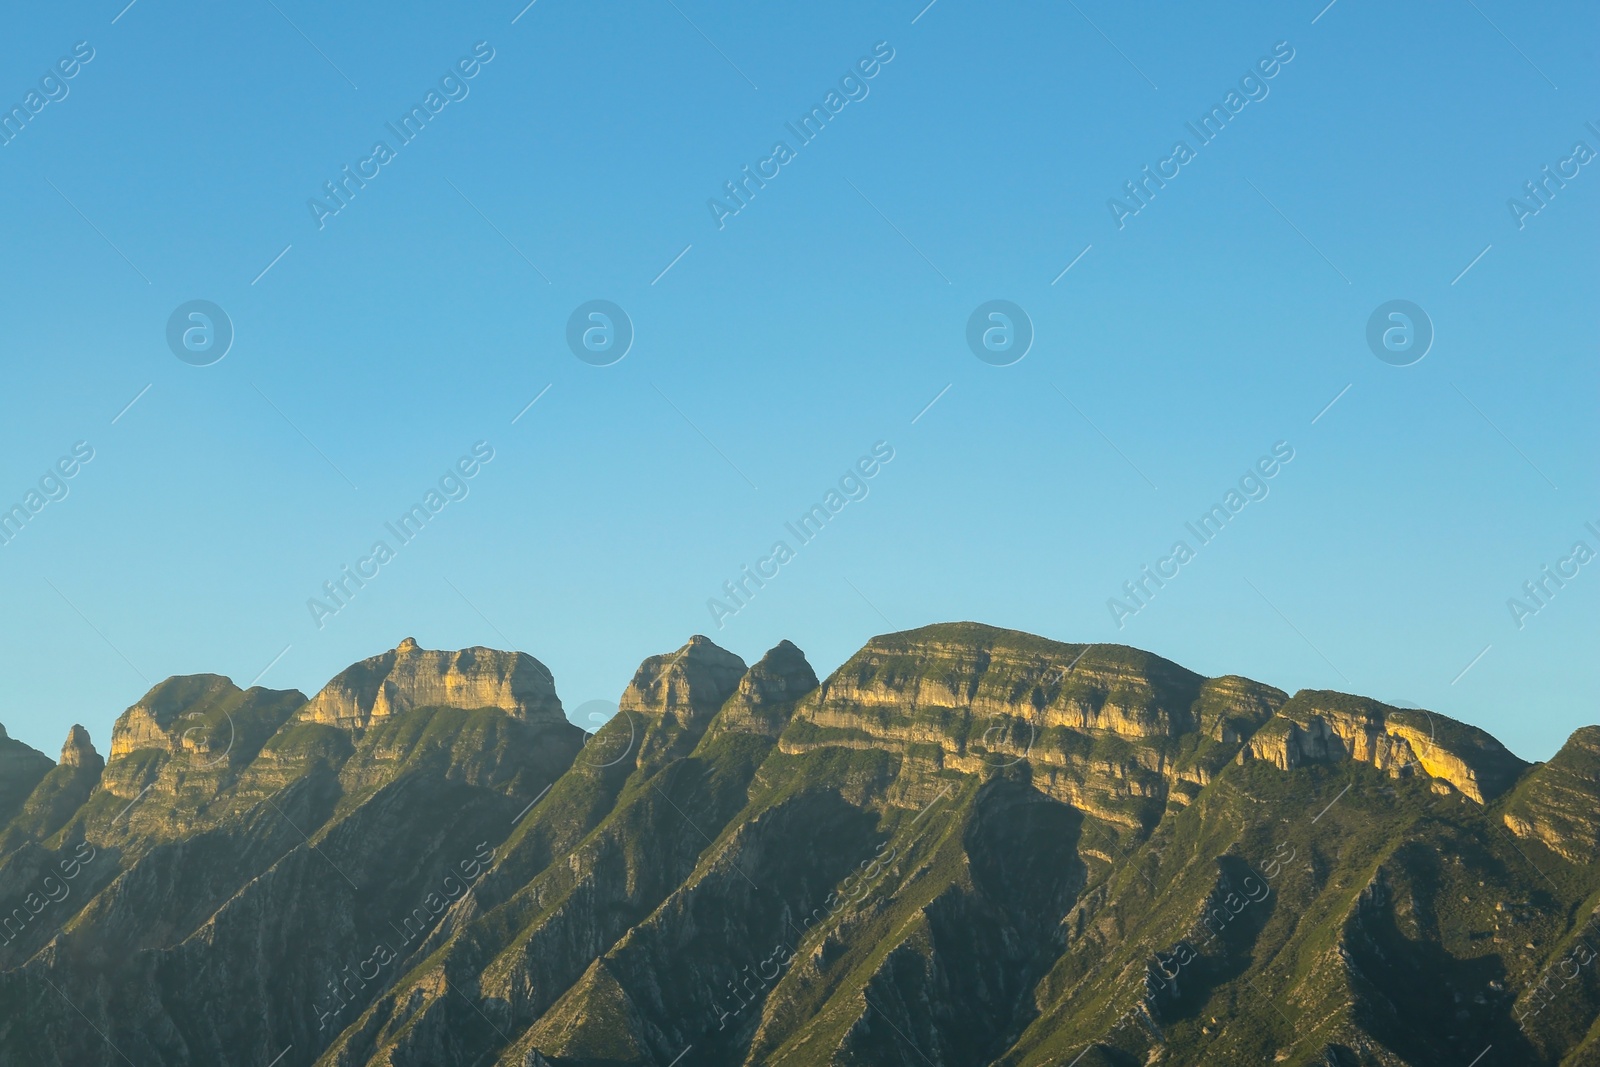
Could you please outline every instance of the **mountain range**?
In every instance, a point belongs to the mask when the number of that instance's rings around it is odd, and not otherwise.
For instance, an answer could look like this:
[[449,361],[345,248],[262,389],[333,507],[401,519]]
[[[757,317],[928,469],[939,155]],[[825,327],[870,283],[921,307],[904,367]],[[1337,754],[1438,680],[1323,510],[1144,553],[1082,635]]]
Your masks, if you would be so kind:
[[824,680],[787,640],[751,665],[702,636],[641,663],[607,723],[590,735],[567,720],[549,669],[522,651],[422,649],[414,640],[347,668],[312,697],[197,674],[164,680],[116,718],[106,756],[74,725],[56,762],[0,731],[0,1064],[33,1067],[444,1067],[731,1067],[880,1064],[902,1067],[1129,1067],[1140,1064],[1400,1067],[1600,1064],[1600,869],[1600,727],[1580,728],[1548,763],[1527,764],[1482,730],[1429,711],[1328,691],[1287,692],[1240,676],[1208,678],[1130,646],[1070,644],[970,622],[876,636]]

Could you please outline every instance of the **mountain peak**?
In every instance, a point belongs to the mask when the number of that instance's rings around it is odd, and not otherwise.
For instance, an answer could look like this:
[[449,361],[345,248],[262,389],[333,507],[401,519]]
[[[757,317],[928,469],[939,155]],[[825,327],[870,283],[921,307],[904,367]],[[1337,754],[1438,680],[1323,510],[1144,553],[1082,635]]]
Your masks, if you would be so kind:
[[71,728],[62,749],[60,760],[60,765],[79,767],[89,765],[100,759],[85,728],[75,723]]
[[771,649],[753,666],[739,683],[739,691],[754,699],[765,702],[795,701],[818,686],[819,680],[802,650],[785,638]]
[[722,648],[703,635],[693,635],[677,652],[649,657],[639,667],[619,702],[619,709],[650,715],[674,714],[686,723],[710,719],[733,693],[746,671],[746,665],[739,656]]
[[241,692],[236,684],[224,676],[212,674],[174,675],[154,686],[117,718],[112,728],[110,757],[114,759],[140,749],[172,749],[176,744],[175,728],[179,720],[191,716],[195,711],[215,708]]
[[496,650],[477,646],[456,651],[424,650],[409,636],[393,650],[358,662],[332,679],[297,715],[298,719],[361,729],[378,720],[420,707],[497,708],[522,719],[565,721],[550,671],[527,653]]
[[777,738],[790,718],[797,702],[818,687],[819,681],[803,652],[789,640],[782,640],[749,669],[739,681],[732,699],[727,702],[717,721],[717,729],[759,733]]

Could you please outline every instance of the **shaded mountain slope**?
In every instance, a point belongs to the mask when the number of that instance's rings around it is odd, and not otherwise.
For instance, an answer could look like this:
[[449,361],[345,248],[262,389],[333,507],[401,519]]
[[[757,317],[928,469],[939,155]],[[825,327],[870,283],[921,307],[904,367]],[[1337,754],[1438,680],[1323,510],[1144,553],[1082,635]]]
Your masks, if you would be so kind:
[[423,650],[412,641],[348,668],[311,699],[200,674],[161,682],[117,719],[106,760],[75,727],[57,764],[0,734],[0,1064],[269,1064],[614,1067],[626,1065],[970,1065],[1275,1063],[1299,1066],[1600,1063],[1599,727],[1580,730],[1550,763],[1528,766],[1481,731],[1439,715],[1334,692],[1287,693],[1241,677],[1206,678],[1136,648],[1066,643],[963,622],[876,637],[824,680],[787,641],[750,665],[702,637],[640,664],[611,721],[591,736],[566,723],[549,671],[523,652]]

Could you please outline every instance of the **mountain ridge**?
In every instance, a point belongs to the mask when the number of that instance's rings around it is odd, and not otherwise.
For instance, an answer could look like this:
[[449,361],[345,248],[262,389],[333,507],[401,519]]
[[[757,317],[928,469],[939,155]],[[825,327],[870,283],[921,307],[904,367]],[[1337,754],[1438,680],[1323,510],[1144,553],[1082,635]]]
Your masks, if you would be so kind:
[[105,760],[76,726],[60,764],[0,734],[0,1006],[28,1010],[0,1034],[0,1062],[265,1063],[288,1046],[317,1064],[668,1064],[692,1046],[703,1063],[1114,1064],[1223,1055],[1291,1064],[1447,1064],[1478,1040],[1529,1063],[1591,1063],[1600,981],[1580,962],[1600,893],[1591,863],[1600,834],[1600,728],[1579,729],[1550,762],[1526,764],[1481,730],[1439,714],[1320,690],[1291,694],[1239,676],[1207,677],[1128,646],[1071,644],[974,623],[945,623],[876,637],[823,679],[786,640],[751,665],[702,636],[640,664],[612,719],[591,735],[566,722],[550,673],[525,652],[423,650],[413,640],[345,669],[316,694],[239,687],[216,674],[168,678],[119,715]]

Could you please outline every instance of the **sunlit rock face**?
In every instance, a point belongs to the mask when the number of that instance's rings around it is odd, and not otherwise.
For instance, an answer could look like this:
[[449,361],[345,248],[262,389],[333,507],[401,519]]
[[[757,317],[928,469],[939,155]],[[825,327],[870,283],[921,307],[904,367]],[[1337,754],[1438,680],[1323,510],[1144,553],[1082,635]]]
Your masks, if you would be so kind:
[[723,707],[717,719],[719,729],[755,733],[777,738],[785,726],[797,702],[818,687],[817,676],[801,650],[789,641],[784,640],[765,654],[739,681],[736,691]]
[[1302,691],[1280,709],[1274,719],[1252,736],[1241,751],[1241,759],[1260,759],[1287,771],[1306,764],[1349,760],[1366,763],[1395,777],[1416,774],[1431,778],[1482,804],[1502,794],[1528,766],[1487,733],[1451,719],[1419,710],[1401,710],[1369,699],[1322,691]]
[[71,729],[64,743],[60,758],[59,765],[69,767],[93,767],[97,772],[103,761],[96,751],[86,730],[80,725],[75,724]]
[[178,750],[183,749],[195,750],[206,743],[202,736],[206,731],[195,727],[209,724],[209,717],[222,713],[243,694],[231,680],[218,675],[202,674],[172,677],[156,685],[117,719],[113,727],[110,754],[112,760],[142,749]]
[[746,665],[740,657],[721,648],[704,636],[696,635],[675,653],[649,657],[641,664],[618,702],[620,711],[656,716],[673,716],[684,726],[704,725],[733,693],[746,671]]
[[1171,800],[1185,802],[1288,697],[1281,690],[1236,676],[1208,679],[1165,659],[1127,646],[1068,644],[978,623],[953,623],[875,637],[802,701],[779,742],[784,752],[797,754],[827,747],[908,751],[934,768],[981,774],[1027,763],[1036,786],[1045,793],[1113,823],[1132,827]]
[[1591,865],[1600,849],[1600,800],[1595,791],[1600,779],[1600,727],[1586,726],[1573,733],[1559,752],[1548,763],[1535,767],[1519,784],[1506,807],[1502,821],[1518,837],[1535,840],[1575,863]]
[[425,650],[408,637],[396,649],[357,663],[331,680],[296,716],[299,720],[359,729],[412,708],[440,706],[463,708],[497,708],[522,719],[560,721],[563,712],[549,670],[528,654],[475,647],[456,651]]
[[1066,645],[1017,632],[969,623],[942,625],[876,637],[829,678],[807,704],[806,715],[818,724],[897,732],[948,712],[983,720],[1020,719],[1042,729],[1057,726],[1085,732],[1113,734],[1130,739],[1176,736],[1199,729],[1193,707],[1204,679],[1170,662],[1123,646]]

